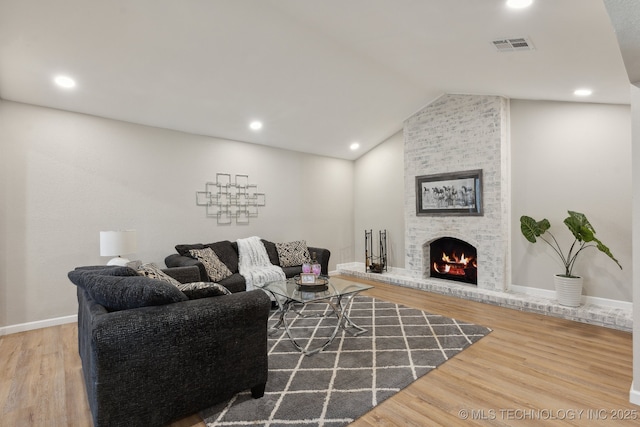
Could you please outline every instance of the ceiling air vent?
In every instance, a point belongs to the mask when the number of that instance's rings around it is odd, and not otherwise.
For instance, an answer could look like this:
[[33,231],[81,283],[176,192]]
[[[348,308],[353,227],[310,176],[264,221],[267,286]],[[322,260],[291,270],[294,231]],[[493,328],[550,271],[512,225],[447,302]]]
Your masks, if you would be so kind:
[[530,40],[526,37],[521,37],[517,38],[508,38],[495,40],[491,42],[498,52],[528,51],[534,50],[534,47]]

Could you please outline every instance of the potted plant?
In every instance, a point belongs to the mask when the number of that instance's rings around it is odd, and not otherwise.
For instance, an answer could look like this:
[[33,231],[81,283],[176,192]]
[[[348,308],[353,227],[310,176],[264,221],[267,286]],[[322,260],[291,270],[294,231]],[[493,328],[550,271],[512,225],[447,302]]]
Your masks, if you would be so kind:
[[[548,231],[551,226],[547,219],[537,221],[528,216],[521,216],[520,220],[522,233],[529,242],[535,243],[539,237],[552,248],[559,257],[565,268],[564,274],[557,274],[554,279],[556,287],[556,293],[559,304],[576,307],[580,305],[582,290],[582,277],[573,274],[574,266],[579,254],[585,249],[594,247],[608,256],[622,269],[621,265],[611,252],[595,235],[595,230],[584,214],[573,211],[568,211],[569,216],[565,218],[564,223],[573,235],[575,239],[565,254],[553,234]],[[544,237],[550,235],[550,239]]]

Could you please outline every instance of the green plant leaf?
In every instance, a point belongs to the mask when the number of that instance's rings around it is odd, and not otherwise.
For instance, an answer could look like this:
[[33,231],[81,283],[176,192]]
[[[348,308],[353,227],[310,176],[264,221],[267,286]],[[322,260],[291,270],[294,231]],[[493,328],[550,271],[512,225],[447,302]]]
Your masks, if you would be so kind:
[[611,252],[609,248],[603,244],[600,240],[594,237],[593,240],[596,244],[596,246],[600,251],[604,253],[612,259],[619,267],[622,271],[622,267],[618,260],[617,260]]
[[[563,252],[554,236],[549,232],[550,239],[541,236],[549,230],[550,224],[547,219],[537,221],[528,216],[522,216],[520,217],[522,235],[531,243],[535,243],[538,237],[552,247],[561,260],[565,267],[565,275],[571,278],[575,261],[580,253],[585,249],[595,247],[609,257],[622,269],[621,265],[608,248],[599,239],[595,237],[595,230],[584,214],[573,211],[568,211],[569,216],[564,221],[564,223],[570,231],[576,240],[571,245],[567,254]],[[594,242],[591,244],[585,244],[588,242]]]
[[569,211],[569,216],[565,218],[564,223],[576,239],[580,242],[593,242],[596,231],[591,224],[585,215],[579,212]]
[[520,220],[521,224],[521,231],[523,235],[529,242],[534,243],[536,242],[536,237],[538,237],[545,233],[550,227],[550,222],[546,219],[539,221],[537,221],[532,218],[528,216],[521,216]]

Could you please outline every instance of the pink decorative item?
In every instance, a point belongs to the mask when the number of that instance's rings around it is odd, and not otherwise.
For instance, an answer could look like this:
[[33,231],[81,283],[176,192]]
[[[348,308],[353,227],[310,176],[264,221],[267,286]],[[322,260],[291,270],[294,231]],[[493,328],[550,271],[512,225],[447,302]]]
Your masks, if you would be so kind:
[[321,272],[321,268],[320,264],[314,263],[311,267],[313,274],[316,274],[314,275],[319,276]]
[[304,262],[302,265],[302,273],[311,273],[312,269],[311,264],[308,262]]

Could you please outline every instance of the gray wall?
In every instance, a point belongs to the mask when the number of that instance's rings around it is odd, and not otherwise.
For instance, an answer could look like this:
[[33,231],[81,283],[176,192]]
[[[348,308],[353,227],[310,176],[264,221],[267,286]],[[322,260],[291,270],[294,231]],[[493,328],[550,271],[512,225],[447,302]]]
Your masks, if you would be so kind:
[[387,245],[388,267],[404,268],[404,237],[405,231],[403,206],[404,168],[404,150],[403,133],[399,132],[394,135],[360,158],[355,163],[354,195],[355,207],[355,218],[354,222],[355,238],[355,261],[365,262],[364,234],[365,230],[373,230],[373,255],[378,256],[379,230],[387,230]]
[[609,258],[592,248],[580,255],[575,271],[584,278],[585,295],[624,301],[632,301],[631,220],[631,135],[629,106],[578,103],[511,100],[512,241],[512,284],[553,290],[552,275],[564,272],[561,264],[545,243],[532,245],[521,235],[519,217],[526,214],[538,220],[548,218],[552,225],[552,231],[563,247],[568,247],[572,239],[562,222],[570,209],[584,213],[597,231],[597,235],[611,250],[623,266],[622,272]]
[[[130,258],[164,265],[164,256],[174,252],[174,244],[228,240],[257,235],[273,241],[307,240],[309,245],[329,248],[332,252],[330,270],[339,262],[351,262],[354,257],[353,162],[171,131],[5,101],[0,103],[0,167],[2,174],[1,207],[0,286],[2,327],[75,314],[77,305],[74,286],[65,277],[68,271],[79,265],[104,264],[109,259],[99,257],[99,230],[134,229],[138,231],[139,252]],[[205,182],[215,180],[216,172],[247,175],[266,196],[266,205],[248,225],[217,226],[215,219],[205,217],[205,208],[195,205],[195,192],[204,190]]]

